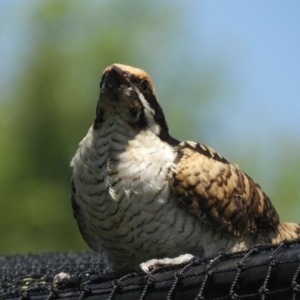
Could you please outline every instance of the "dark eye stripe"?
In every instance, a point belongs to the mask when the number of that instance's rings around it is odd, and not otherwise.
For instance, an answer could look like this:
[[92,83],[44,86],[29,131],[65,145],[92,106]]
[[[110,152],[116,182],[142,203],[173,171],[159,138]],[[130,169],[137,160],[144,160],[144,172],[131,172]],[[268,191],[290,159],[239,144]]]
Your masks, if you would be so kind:
[[168,128],[166,120],[162,109],[160,105],[157,100],[156,96],[150,92],[144,94],[145,98],[155,113],[153,117],[157,124],[160,125],[161,130],[160,134],[160,138],[163,140],[167,139],[169,136],[168,132]]

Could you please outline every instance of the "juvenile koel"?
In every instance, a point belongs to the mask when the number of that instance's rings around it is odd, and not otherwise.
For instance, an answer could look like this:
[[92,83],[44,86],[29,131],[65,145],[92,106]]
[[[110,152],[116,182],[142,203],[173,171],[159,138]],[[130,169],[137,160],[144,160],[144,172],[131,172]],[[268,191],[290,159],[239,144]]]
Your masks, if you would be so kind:
[[[162,263],[174,264],[186,261],[194,255],[205,257],[216,255],[220,251],[233,252],[247,249],[254,244],[277,243],[285,239],[291,240],[300,237],[300,225],[292,223],[281,223],[271,201],[258,185],[238,167],[228,161],[208,146],[191,142],[181,142],[170,136],[164,114],[157,100],[151,78],[143,70],[120,64],[114,64],[105,69],[100,84],[100,92],[94,123],[82,141],[71,163],[73,170],[71,196],[73,211],[83,238],[93,250],[105,253],[110,271],[127,271],[141,267],[146,271]],[[159,261],[167,256],[170,260]]]

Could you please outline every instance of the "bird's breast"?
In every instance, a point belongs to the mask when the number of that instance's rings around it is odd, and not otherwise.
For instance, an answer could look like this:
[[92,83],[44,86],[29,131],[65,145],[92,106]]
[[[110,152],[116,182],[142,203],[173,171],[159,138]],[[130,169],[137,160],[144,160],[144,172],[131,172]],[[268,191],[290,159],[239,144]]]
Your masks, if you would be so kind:
[[115,134],[100,133],[96,134],[91,129],[80,147],[72,162],[74,169],[74,180],[76,181],[77,191],[76,199],[86,220],[86,224],[90,231],[90,235],[95,239],[95,244],[99,245],[99,250],[103,249],[115,255],[125,249],[130,253],[137,253],[139,248],[150,252],[151,233],[155,233],[155,243],[167,238],[167,227],[180,226],[179,222],[175,224],[176,210],[179,204],[175,199],[170,189],[169,181],[174,171],[173,163],[175,156],[172,147],[147,132],[143,132],[131,139],[117,130]]
[[88,235],[92,240],[95,250],[104,251],[113,269],[127,268],[124,264],[137,268],[138,264],[154,257],[173,257],[183,253],[204,254],[208,256],[215,252],[217,247],[228,248],[226,239],[220,245],[220,234],[204,223],[195,215],[190,213],[177,199],[171,189],[171,180],[176,167],[173,163],[176,154],[171,146],[162,142],[156,137],[146,132],[140,134],[131,139],[122,137],[119,131],[116,135],[104,133],[100,134],[90,131],[82,143],[72,162],[74,169],[74,177],[76,188],[76,200],[82,213]]

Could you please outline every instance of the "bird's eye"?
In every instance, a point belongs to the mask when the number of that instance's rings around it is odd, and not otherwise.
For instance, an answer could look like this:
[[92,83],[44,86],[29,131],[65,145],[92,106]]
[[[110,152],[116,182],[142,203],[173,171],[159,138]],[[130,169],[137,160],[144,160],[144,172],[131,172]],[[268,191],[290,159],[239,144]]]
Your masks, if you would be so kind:
[[150,85],[149,84],[148,80],[145,79],[141,81],[140,85],[142,89],[144,92],[148,91]]

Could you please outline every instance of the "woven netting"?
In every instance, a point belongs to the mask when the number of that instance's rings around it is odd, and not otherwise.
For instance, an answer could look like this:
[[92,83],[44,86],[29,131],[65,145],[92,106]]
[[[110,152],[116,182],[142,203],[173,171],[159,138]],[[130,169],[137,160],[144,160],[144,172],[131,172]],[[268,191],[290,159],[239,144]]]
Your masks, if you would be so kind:
[[[0,299],[154,299],[250,299],[300,299],[300,240],[293,242],[283,242],[278,245],[254,246],[248,251],[231,254],[220,253],[215,257],[203,260],[194,258],[190,263],[176,267],[160,267],[147,276],[143,273],[129,273],[124,276],[113,277],[113,274],[103,274],[105,266],[100,255],[93,252],[73,253],[52,253],[0,256]],[[54,277],[61,272],[65,275],[65,279],[53,284]]]

